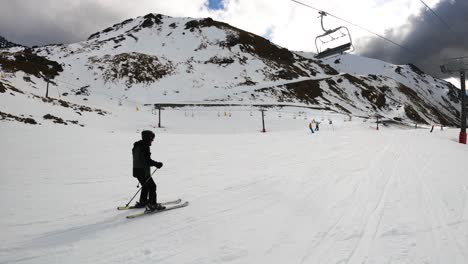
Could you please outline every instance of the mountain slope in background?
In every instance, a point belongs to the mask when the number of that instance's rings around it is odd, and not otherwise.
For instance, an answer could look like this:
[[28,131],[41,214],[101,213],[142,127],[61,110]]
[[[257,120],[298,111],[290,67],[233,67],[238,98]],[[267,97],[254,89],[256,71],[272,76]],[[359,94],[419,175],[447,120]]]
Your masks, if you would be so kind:
[[[263,38],[221,22],[210,19],[175,18],[157,14],[148,15],[127,20],[92,35],[85,41],[67,45],[51,45],[34,48],[31,53],[61,66],[62,72],[51,66],[58,74],[49,77],[53,86],[60,90],[64,100],[75,102],[85,100],[88,106],[99,107],[97,97],[103,97],[118,101],[144,104],[165,103],[200,103],[293,105],[304,107],[310,107],[365,117],[382,116],[393,120],[413,123],[455,125],[459,123],[458,99],[460,93],[453,85],[425,74],[412,65],[392,65],[381,61],[350,55],[335,56],[326,60],[314,60],[312,54],[291,51],[280,47]],[[47,85],[45,77],[10,65],[24,62],[19,57],[26,53],[25,49],[13,48],[0,53],[0,68],[9,75],[2,78],[3,87],[12,86],[27,93]],[[44,65],[40,58],[33,63]]]

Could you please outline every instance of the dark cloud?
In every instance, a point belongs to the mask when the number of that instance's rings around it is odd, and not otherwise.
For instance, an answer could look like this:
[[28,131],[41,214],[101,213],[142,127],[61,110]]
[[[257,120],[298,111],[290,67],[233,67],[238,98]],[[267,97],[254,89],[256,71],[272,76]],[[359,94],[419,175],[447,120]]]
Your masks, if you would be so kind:
[[50,0],[2,0],[0,11],[0,35],[11,41],[28,46],[49,44],[54,43],[71,43],[84,40],[93,33],[101,30],[113,24],[120,22],[127,17],[95,1],[88,0],[76,1]]
[[445,0],[432,9],[444,22],[438,19],[431,11],[424,7],[424,11],[421,16],[416,16],[410,17],[408,23],[404,26],[390,30],[385,33],[385,37],[393,41],[402,45],[405,49],[399,47],[380,38],[374,37],[356,41],[356,49],[359,55],[375,58],[397,64],[413,63],[427,73],[437,77],[449,77],[440,72],[439,66],[443,63],[443,59],[457,57],[468,56],[468,0]]

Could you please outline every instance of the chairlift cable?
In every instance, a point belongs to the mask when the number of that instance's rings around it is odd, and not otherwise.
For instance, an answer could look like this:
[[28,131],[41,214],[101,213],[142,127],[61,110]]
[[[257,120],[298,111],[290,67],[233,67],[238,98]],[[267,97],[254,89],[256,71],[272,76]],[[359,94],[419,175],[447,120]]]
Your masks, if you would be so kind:
[[415,53],[416,55],[416,52],[397,43],[379,34],[367,29],[363,27],[353,23],[347,20],[343,19],[325,11],[321,10],[320,10],[309,5],[298,1],[296,0],[290,0],[294,2],[310,8],[320,12],[323,12],[335,18],[345,22],[349,24],[359,28],[367,32],[377,36],[405,50],[414,56]]
[[422,0],[419,1],[421,2],[436,16],[450,31],[456,36],[455,32],[452,29],[448,23],[444,20],[431,8]]
[[442,23],[450,32],[455,38],[456,41],[460,41],[463,42],[463,38],[459,37],[461,36],[455,32],[448,23],[431,8],[422,0],[420,0],[426,7],[426,8],[430,10],[432,14],[438,18]]

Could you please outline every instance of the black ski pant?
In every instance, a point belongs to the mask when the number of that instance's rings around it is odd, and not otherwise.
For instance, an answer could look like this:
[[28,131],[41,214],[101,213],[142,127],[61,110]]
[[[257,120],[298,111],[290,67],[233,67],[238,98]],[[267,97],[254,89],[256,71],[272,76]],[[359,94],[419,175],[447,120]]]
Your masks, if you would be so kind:
[[151,177],[149,178],[144,176],[141,176],[137,177],[138,180],[142,186],[140,198],[140,203],[146,204],[146,203],[155,205],[157,201],[156,186],[155,182],[154,181]]

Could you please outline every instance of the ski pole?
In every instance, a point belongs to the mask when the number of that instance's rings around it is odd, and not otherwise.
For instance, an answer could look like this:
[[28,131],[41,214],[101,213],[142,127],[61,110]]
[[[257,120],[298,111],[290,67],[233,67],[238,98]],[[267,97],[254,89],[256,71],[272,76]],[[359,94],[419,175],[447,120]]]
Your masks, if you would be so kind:
[[148,179],[151,179],[153,175],[158,169],[157,167],[150,176],[142,185],[139,189],[131,199],[126,205],[127,208],[131,202],[141,190],[145,184],[150,180]]

